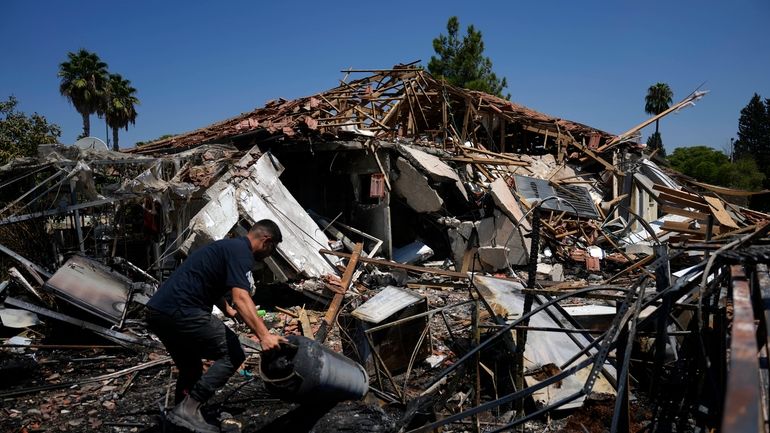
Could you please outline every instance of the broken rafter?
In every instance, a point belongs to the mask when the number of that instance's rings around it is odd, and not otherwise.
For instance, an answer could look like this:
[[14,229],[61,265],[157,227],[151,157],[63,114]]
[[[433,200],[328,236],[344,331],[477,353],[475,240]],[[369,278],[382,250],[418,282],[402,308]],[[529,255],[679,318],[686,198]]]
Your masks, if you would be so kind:
[[323,321],[317,332],[315,337],[317,341],[323,343],[336,320],[345,293],[352,283],[354,273],[360,258],[363,247],[363,243],[358,242],[356,245],[350,257],[350,260],[343,275],[340,283],[342,290],[334,294],[334,296],[324,317]]
[[706,95],[707,91],[696,91],[676,104],[636,126],[625,132],[615,137],[605,144],[597,149],[600,152],[604,152],[629,139],[633,136],[640,130],[667,115],[689,105],[694,105],[694,102]]

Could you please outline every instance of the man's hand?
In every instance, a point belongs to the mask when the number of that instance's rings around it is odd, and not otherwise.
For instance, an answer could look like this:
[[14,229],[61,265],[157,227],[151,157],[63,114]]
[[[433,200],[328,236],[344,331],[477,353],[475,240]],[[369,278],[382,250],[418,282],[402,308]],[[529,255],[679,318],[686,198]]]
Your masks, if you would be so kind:
[[285,338],[276,335],[270,334],[262,319],[257,316],[256,312],[256,308],[247,290],[235,287],[231,289],[235,309],[246,324],[254,333],[259,338],[263,351],[272,350],[278,348],[281,342],[289,342]]
[[276,335],[267,333],[267,335],[260,338],[260,343],[263,350],[266,351],[277,349],[280,347],[280,343],[288,343],[288,340],[286,338]]

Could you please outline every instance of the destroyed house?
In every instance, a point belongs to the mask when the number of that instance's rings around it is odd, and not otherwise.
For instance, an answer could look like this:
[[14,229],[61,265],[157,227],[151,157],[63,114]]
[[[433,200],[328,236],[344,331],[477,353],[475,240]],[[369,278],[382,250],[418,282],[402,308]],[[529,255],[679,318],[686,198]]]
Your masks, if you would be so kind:
[[[142,304],[192,250],[211,241],[244,233],[253,222],[268,217],[280,226],[284,240],[256,273],[262,283],[291,288],[302,300],[290,305],[269,304],[265,319],[280,333],[312,338],[355,360],[369,379],[367,400],[317,414],[332,431],[507,431],[526,424],[528,431],[766,431],[768,375],[766,361],[769,216],[740,206],[732,198],[761,194],[703,184],[670,171],[639,141],[641,128],[700,99],[705,93],[694,93],[662,113],[618,135],[544,114],[498,97],[449,85],[411,63],[390,69],[348,70],[335,88],[293,101],[279,100],[227,120],[121,152],[57,144],[40,146],[38,157],[14,159],[0,169],[0,248],[8,279],[0,284],[2,329],[19,330],[53,322],[84,329],[133,352],[138,365],[68,382],[49,375],[45,386],[13,385],[0,396],[13,404],[26,404],[15,397],[92,384],[112,396],[102,406],[121,405],[108,381],[119,380],[121,397],[134,384],[154,398],[146,412],[123,415],[114,424],[137,427],[152,422],[147,414],[162,404],[170,360],[142,324]],[[251,417],[243,431],[273,431],[281,420],[311,418],[302,408],[281,407],[276,416],[249,397],[237,410]],[[25,357],[34,356],[39,336],[26,330],[5,341]],[[23,416],[7,410],[9,428],[35,424],[42,409]],[[219,404],[237,392],[253,392],[246,369]],[[237,322],[227,322],[240,333],[254,363],[258,350]]]
[[[312,211],[318,221],[335,221],[354,227],[382,241],[378,253],[388,258],[417,239],[438,251],[439,256],[448,257],[445,227],[437,227],[437,217],[473,215],[484,192],[475,185],[494,181],[501,171],[528,175],[530,162],[518,155],[552,154],[561,164],[578,148],[596,149],[613,138],[610,134],[581,124],[552,117],[500,98],[447,85],[421,69],[407,65],[388,70],[349,71],[348,74],[369,75],[363,78],[343,81],[339,86],[321,93],[292,101],[277,100],[253,111],[200,129],[137,147],[131,153],[152,155],[177,153],[206,144],[229,145],[244,151],[255,146],[274,155],[285,169],[281,181],[304,208]],[[367,239],[367,251],[377,241]]]

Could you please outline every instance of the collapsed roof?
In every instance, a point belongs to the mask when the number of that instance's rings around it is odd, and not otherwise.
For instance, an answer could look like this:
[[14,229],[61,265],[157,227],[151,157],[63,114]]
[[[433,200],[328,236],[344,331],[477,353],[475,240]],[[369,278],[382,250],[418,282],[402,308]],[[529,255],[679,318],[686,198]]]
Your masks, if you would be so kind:
[[496,96],[452,86],[434,77],[421,68],[410,65],[397,65],[391,69],[346,71],[346,79],[353,74],[372,74],[362,78],[340,81],[340,85],[324,92],[290,101],[280,99],[268,102],[264,107],[193,131],[145,144],[132,150],[136,153],[175,152],[202,144],[231,142],[253,144],[266,140],[287,139],[309,141],[337,139],[355,136],[371,137],[382,141],[398,141],[406,138],[421,142],[429,142],[450,147],[452,143],[472,142],[500,152],[517,152],[542,143],[532,143],[530,133],[547,136],[559,143],[580,142],[596,147],[614,137],[608,133],[579,123],[550,116]]

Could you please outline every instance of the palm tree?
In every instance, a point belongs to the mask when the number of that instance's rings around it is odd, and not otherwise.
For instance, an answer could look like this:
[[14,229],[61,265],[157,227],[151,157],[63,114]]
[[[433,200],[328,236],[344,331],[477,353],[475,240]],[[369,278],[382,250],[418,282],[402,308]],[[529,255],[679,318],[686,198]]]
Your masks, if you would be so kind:
[[[645,100],[645,113],[652,115],[656,115],[661,113],[669,108],[672,101],[673,94],[669,86],[665,83],[661,83],[659,82],[649,87]],[[659,120],[656,120],[656,125],[655,134],[659,136]]]
[[129,124],[135,124],[137,113],[135,108],[140,102],[136,95],[136,89],[131,86],[131,82],[118,74],[109,74],[106,96],[107,95],[105,114],[105,119],[108,126],[112,128],[113,134],[113,150],[119,151],[118,138],[118,129],[123,128],[128,129]]
[[63,96],[67,97],[83,118],[83,136],[90,136],[90,113],[103,113],[104,94],[107,77],[107,65],[95,54],[81,48],[77,53],[67,52],[68,60],[60,64],[58,74],[61,79],[60,86],[60,92]]

